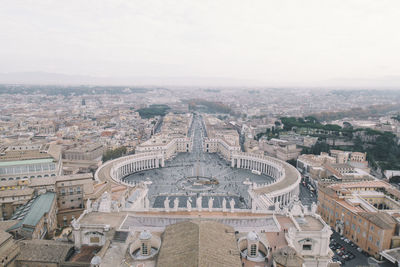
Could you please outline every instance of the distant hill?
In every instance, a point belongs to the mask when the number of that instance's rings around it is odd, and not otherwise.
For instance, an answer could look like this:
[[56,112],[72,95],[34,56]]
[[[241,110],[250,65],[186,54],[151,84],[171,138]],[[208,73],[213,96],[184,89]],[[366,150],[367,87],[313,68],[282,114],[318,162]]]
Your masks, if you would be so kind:
[[255,86],[260,83],[254,81],[216,77],[152,77],[148,76],[126,77],[100,77],[80,75],[72,75],[56,73],[40,72],[14,72],[12,73],[0,73],[0,83],[5,84],[25,84],[48,85],[125,85],[129,86],[136,85],[161,86],[211,86]]

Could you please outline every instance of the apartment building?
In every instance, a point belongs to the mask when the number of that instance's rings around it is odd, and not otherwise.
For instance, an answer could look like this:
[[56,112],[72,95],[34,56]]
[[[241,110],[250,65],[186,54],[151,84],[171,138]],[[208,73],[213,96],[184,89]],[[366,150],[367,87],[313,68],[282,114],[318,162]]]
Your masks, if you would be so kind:
[[319,202],[318,211],[322,218],[334,229],[340,234],[351,240],[361,248],[372,256],[379,257],[379,253],[384,250],[397,246],[399,235],[397,228],[400,222],[397,217],[398,212],[400,212],[400,203],[396,200],[399,192],[386,183],[381,181],[366,181],[366,182],[335,184],[327,186],[320,186],[318,189],[318,200]]

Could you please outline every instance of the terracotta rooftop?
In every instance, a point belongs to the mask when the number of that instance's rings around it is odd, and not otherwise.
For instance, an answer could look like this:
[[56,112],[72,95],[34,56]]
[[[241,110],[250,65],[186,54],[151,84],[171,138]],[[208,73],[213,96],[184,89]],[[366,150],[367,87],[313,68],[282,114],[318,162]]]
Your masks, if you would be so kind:
[[20,253],[16,259],[18,261],[44,262],[51,263],[57,263],[62,262],[65,258],[68,252],[73,246],[73,244],[63,243],[51,240],[28,240],[20,242]]
[[53,157],[49,154],[45,152],[41,152],[38,150],[13,150],[11,151],[6,151],[4,155],[0,155],[0,161],[12,161],[23,160],[40,159],[47,158],[51,158]]
[[373,223],[379,227],[383,229],[392,229],[394,228],[396,224],[396,220],[390,215],[384,212],[360,212],[359,215]]
[[380,181],[375,180],[371,181],[366,181],[350,183],[335,184],[330,186],[329,187],[335,190],[337,190],[347,188],[371,188],[382,187],[387,188],[391,187],[389,184],[383,181]]
[[174,267],[178,266],[193,267],[206,267],[210,266],[227,267],[240,267],[242,266],[233,228],[213,221],[193,220],[195,221],[187,221],[168,226],[165,230],[157,262],[157,266],[164,267]]

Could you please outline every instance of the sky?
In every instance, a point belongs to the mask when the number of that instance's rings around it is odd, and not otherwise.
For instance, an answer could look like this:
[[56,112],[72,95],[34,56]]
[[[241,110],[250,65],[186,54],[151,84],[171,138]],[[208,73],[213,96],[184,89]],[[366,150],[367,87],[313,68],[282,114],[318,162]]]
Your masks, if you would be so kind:
[[149,80],[154,79],[155,84],[169,78],[181,79],[194,85],[201,79],[212,81],[218,79],[227,85],[234,83],[268,86],[400,86],[400,0],[394,0],[240,0],[189,0],[183,1],[155,0],[91,0],[53,0],[34,0],[30,1],[0,0],[0,73],[27,72],[43,72],[111,78],[122,77],[145,77]]

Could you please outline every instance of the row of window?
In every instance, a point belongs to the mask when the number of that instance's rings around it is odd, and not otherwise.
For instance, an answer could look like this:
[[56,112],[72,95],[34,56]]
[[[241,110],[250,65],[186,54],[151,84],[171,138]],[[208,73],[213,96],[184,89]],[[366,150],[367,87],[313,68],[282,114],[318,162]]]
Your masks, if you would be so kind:
[[[355,232],[360,233],[361,231],[361,230],[360,226],[356,226],[353,222],[352,226],[352,230]],[[374,240],[373,236],[369,234],[368,238],[369,242],[373,242]],[[372,233],[375,229],[374,225],[371,225],[369,229]],[[367,235],[365,230],[364,232],[363,230],[362,235],[365,239]],[[380,245],[380,241],[378,239],[376,242],[376,246],[378,246]],[[330,212],[333,216],[333,211],[328,208],[330,207],[326,207],[327,210],[330,210]],[[350,225],[349,221],[345,221],[345,223],[348,227]],[[363,222],[361,218],[359,218],[358,222],[361,223]],[[338,217],[338,213],[336,211],[335,213],[336,217]],[[367,221],[365,221],[364,223],[365,227],[367,225]],[[381,234],[381,230],[379,230],[378,232],[379,236]],[[327,217],[327,215],[323,213],[322,215],[326,215],[324,216]],[[356,238],[356,242],[358,242],[358,238]],[[354,220],[356,217],[356,215],[354,215]],[[354,236],[351,237],[354,239]],[[332,221],[333,220],[329,221],[332,222]],[[346,233],[347,235],[347,230]],[[329,212],[328,213],[329,215]]]
[[[6,180],[10,181],[15,180],[28,179],[28,177],[29,176],[24,176],[22,177],[9,177],[8,179],[6,178],[1,178],[1,181],[8,181]],[[51,177],[49,176],[53,177],[57,175],[53,173],[54,174],[36,175],[38,176],[33,175],[32,174],[29,178],[40,178]]]
[[[322,203],[322,208],[328,211],[328,213],[331,213],[331,215],[333,211],[328,207],[327,207],[323,204]],[[339,212],[335,212],[335,216],[338,218],[341,216],[337,213]],[[342,209],[342,214],[345,214],[346,212],[346,211],[343,207]],[[374,227],[375,226],[371,225],[370,230],[373,231],[374,231]],[[361,218],[358,219],[358,220],[360,224],[363,222]],[[364,225],[366,228],[367,224],[367,221],[364,221]],[[347,215],[350,215],[350,211],[347,211]],[[353,215],[353,219],[356,219],[356,215]],[[338,206],[335,207],[338,209],[340,209],[340,207]],[[348,225],[348,221],[346,221],[347,226]]]
[[[66,202],[64,201],[60,202],[64,205]],[[75,200],[80,201],[81,199],[81,198],[78,198]],[[74,199],[71,199],[70,202],[73,202],[74,200]]]
[[80,194],[82,193],[81,188],[80,186],[76,187],[76,190],[75,191],[73,187],[72,187],[67,190],[64,188],[61,189],[61,195],[63,196],[68,195],[66,194],[73,195],[76,191],[76,194]]
[[[30,199],[30,196],[12,196],[11,199],[14,200],[21,200]],[[1,200],[3,201],[10,198],[11,197],[2,197]],[[2,204],[3,206],[4,209],[4,204]]]

